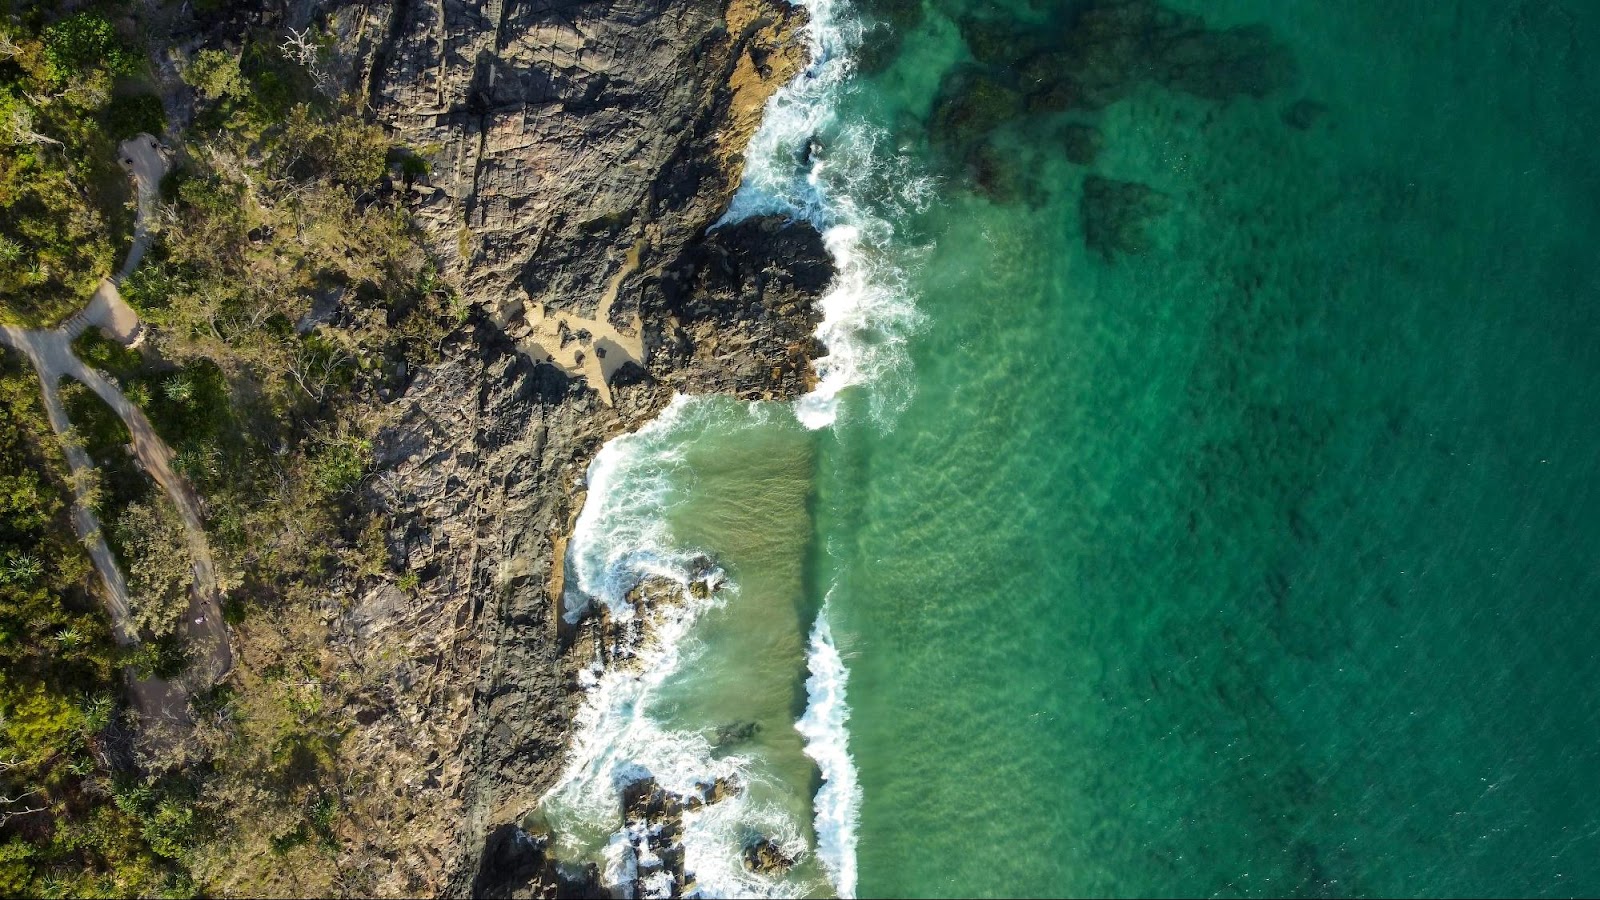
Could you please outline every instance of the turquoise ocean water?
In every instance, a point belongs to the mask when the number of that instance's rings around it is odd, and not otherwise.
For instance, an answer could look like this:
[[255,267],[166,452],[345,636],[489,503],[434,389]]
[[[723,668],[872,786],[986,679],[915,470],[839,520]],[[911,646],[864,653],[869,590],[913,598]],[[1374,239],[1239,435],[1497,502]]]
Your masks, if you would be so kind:
[[[695,551],[717,558],[734,587],[674,621],[675,648],[659,684],[600,673],[577,771],[597,759],[695,778],[732,772],[752,787],[691,827],[689,859],[706,893],[912,895],[1578,895],[1600,893],[1600,276],[1600,4],[1390,0],[858,4],[812,3],[820,63],[770,110],[734,215],[777,208],[824,226],[842,274],[828,302],[822,389],[795,409],[686,400],[642,439],[609,447],[592,528],[569,559],[590,596],[650,565],[671,572]],[[616,823],[570,791],[547,800],[574,853],[598,853]],[[773,836],[802,859],[788,876],[764,879],[738,866],[739,846]]]

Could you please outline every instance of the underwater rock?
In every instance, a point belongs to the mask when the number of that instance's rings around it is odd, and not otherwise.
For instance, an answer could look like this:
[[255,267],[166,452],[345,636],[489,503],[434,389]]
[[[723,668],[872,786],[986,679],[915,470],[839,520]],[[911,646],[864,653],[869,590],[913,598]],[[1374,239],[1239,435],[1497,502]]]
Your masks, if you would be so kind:
[[1103,135],[1096,127],[1080,123],[1072,123],[1065,128],[1063,138],[1063,149],[1065,157],[1072,163],[1086,166],[1091,165],[1096,161],[1103,146]]
[[1218,31],[1201,30],[1185,32],[1172,39],[1160,51],[1161,83],[1169,89],[1213,100],[1225,100],[1236,95],[1246,95],[1259,99],[1287,85],[1295,77],[1295,63],[1285,47],[1276,41],[1265,26],[1253,25]]
[[796,860],[789,856],[771,839],[763,837],[754,843],[743,847],[743,859],[745,867],[751,871],[771,876],[781,874],[792,868]]
[[898,55],[905,35],[920,26],[926,14],[921,0],[870,0],[863,5],[862,11],[868,23],[856,56],[857,69],[868,74],[876,74],[888,68]]
[[[1218,102],[1237,96],[1263,97],[1291,83],[1296,67],[1285,46],[1263,25],[1211,30],[1200,17],[1177,12],[1151,0],[1104,0],[1065,5],[1051,23],[1022,25],[972,15],[957,20],[962,38],[977,62],[955,65],[943,76],[928,123],[930,138],[951,163],[958,163],[985,196],[999,203],[1015,203],[1028,192],[1029,171],[1010,154],[997,151],[992,142],[995,132],[1011,122],[1042,114],[1099,111],[1148,84]],[[1062,153],[1076,165],[1093,165],[1103,148],[1103,135],[1086,122],[1067,126]],[[1296,115],[1315,117],[1312,108],[1305,106]],[[1127,246],[1143,245],[1130,234]],[[1121,247],[1123,242],[1114,239],[1106,246]]]
[[1286,125],[1297,130],[1309,130],[1328,110],[1324,104],[1307,98],[1302,98],[1283,111],[1282,118]]
[[761,724],[753,721],[739,720],[722,725],[718,727],[712,742],[714,747],[720,748],[740,744],[750,740],[761,731]]
[[963,41],[974,58],[985,65],[1000,67],[1008,67],[1017,63],[1019,56],[1018,47],[1029,44],[1028,36],[1017,31],[1016,23],[1010,20],[999,21],[973,16],[964,16],[957,22]]
[[957,66],[944,76],[929,124],[934,143],[956,148],[968,147],[1023,112],[1021,93],[977,66]]
[[[1031,111],[1061,111],[1074,108],[1098,110],[1120,100],[1142,83],[1154,82],[1168,89],[1219,101],[1241,94],[1259,98],[1290,83],[1296,73],[1292,57],[1264,26],[1255,25],[1221,30],[1208,29],[1201,18],[1173,11],[1148,0],[1094,4],[1078,10],[1065,26],[1056,47],[1037,52],[1020,62],[1019,80]],[[1029,54],[1025,43],[1013,42],[1013,53]]]
[[1136,255],[1145,253],[1152,247],[1145,227],[1150,219],[1165,212],[1169,204],[1166,195],[1144,184],[1115,180],[1096,175],[1088,175],[1085,180],[1080,212],[1086,246],[1107,261],[1114,260],[1117,255]]
[[1026,195],[1028,190],[1028,168],[1016,153],[997,148],[992,142],[984,142],[973,149],[967,156],[967,171],[980,193],[996,203],[1005,204],[1016,203]]
[[1084,101],[1082,89],[1075,83],[1068,79],[1055,80],[1037,79],[1031,82],[1036,88],[1027,94],[1025,104],[1028,111],[1034,113],[1062,112],[1087,105]]

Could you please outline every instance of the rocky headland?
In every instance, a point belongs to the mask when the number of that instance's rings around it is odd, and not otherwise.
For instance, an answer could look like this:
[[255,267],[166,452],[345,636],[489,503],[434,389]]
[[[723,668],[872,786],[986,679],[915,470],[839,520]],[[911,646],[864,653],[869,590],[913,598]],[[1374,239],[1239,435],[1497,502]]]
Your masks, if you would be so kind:
[[[379,895],[547,896],[563,884],[538,838],[518,826],[562,766],[579,664],[558,627],[565,537],[581,508],[585,467],[604,441],[648,421],[676,393],[722,392],[753,399],[783,399],[804,392],[815,354],[816,299],[833,274],[819,236],[805,224],[762,219],[708,233],[740,181],[743,151],[767,98],[803,66],[802,13],[780,0],[677,0],[667,3],[413,2],[294,5],[279,24],[293,29],[318,20],[338,36],[339,75],[367,98],[373,117],[427,160],[428,173],[400,186],[447,278],[470,307],[467,322],[442,342],[440,362],[408,373],[389,401],[362,502],[385,516],[389,549],[416,578],[410,593],[385,584],[328,607],[340,653],[383,675],[345,750],[376,771],[368,834],[347,840],[339,858]],[[555,334],[570,361],[607,348],[584,328],[539,329],[549,315],[604,323],[638,350],[605,372],[603,383],[540,352]],[[567,881],[563,893],[588,889]]]

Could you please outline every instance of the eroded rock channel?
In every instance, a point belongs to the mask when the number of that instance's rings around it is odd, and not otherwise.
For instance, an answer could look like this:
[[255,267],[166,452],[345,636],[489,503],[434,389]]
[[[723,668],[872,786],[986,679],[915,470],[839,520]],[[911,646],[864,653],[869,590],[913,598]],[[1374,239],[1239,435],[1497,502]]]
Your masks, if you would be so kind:
[[739,183],[743,151],[767,98],[802,65],[801,13],[779,0],[692,0],[667,4],[377,3],[339,5],[326,13],[354,59],[348,74],[399,141],[429,149],[430,173],[409,187],[409,208],[474,314],[442,347],[442,361],[412,373],[375,445],[378,467],[362,499],[391,523],[385,539],[419,584],[411,598],[377,587],[345,611],[339,639],[357,648],[381,641],[395,650],[386,705],[361,714],[358,740],[421,794],[414,817],[387,836],[377,893],[536,896],[587,891],[544,858],[541,839],[517,826],[562,766],[579,664],[558,635],[559,550],[579,507],[585,466],[606,439],[646,422],[676,393],[723,392],[750,399],[786,399],[804,392],[815,354],[816,299],[833,274],[820,238],[809,226],[766,219],[708,233]]

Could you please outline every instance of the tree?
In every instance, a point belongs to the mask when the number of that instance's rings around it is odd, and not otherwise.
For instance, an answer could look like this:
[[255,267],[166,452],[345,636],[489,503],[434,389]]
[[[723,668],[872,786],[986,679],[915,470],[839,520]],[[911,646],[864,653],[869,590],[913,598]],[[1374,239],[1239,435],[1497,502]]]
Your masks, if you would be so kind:
[[203,97],[213,101],[227,99],[239,100],[248,96],[249,89],[242,75],[239,56],[221,50],[207,49],[200,51],[183,71],[181,77]]
[[117,543],[128,558],[124,562],[130,594],[133,621],[141,630],[155,637],[161,637],[174,631],[188,605],[187,592],[193,583],[194,575],[185,539],[184,526],[176,510],[163,493],[156,492],[149,500],[130,503],[116,524]]

